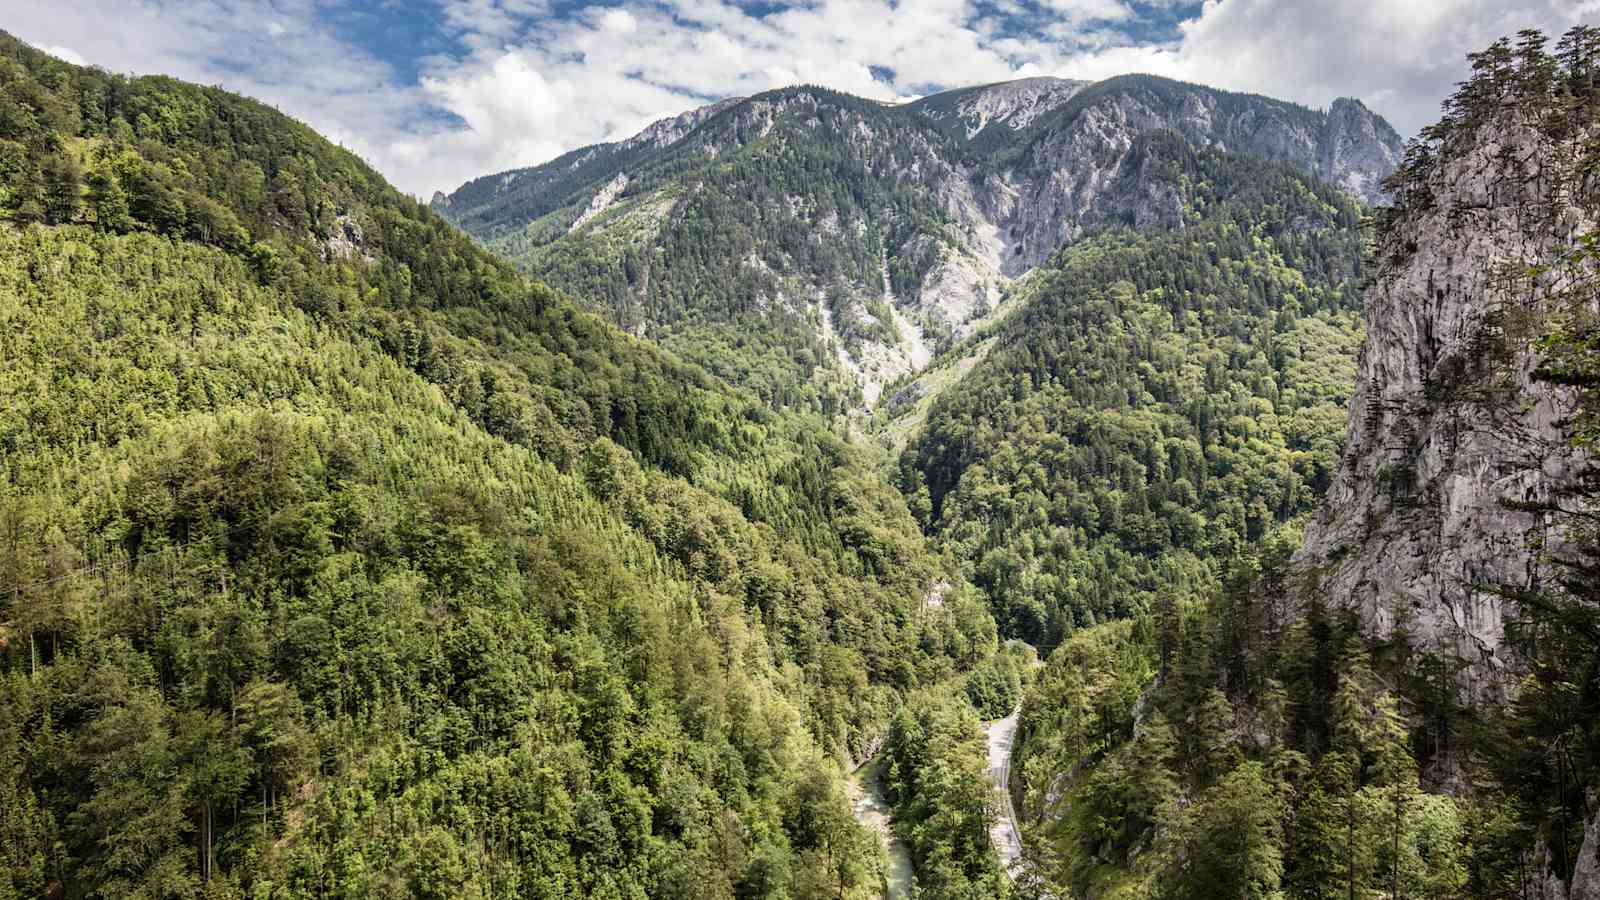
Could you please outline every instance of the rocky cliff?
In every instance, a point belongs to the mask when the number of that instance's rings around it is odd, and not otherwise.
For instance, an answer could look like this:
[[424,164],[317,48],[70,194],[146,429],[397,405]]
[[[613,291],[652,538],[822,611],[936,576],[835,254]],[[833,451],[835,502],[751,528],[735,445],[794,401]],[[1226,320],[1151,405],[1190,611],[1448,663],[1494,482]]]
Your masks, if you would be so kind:
[[[1355,100],[1337,100],[1327,112],[1148,76],[1127,76],[1093,84],[1045,77],[947,92],[896,107],[815,88],[787,89],[725,102],[659,123],[632,140],[582,149],[543,166],[477,179],[433,205],[448,217],[549,281],[608,304],[620,325],[657,337],[753,314],[787,316],[791,335],[807,332],[824,346],[796,364],[798,377],[811,381],[815,367],[832,367],[859,387],[858,407],[873,405],[883,389],[982,325],[1001,306],[1010,282],[1046,262],[1065,244],[1105,224],[1167,229],[1183,224],[1182,191],[1170,155],[1149,152],[1164,140],[1293,164],[1371,203],[1385,199],[1379,184],[1399,160],[1400,142],[1393,129]],[[691,354],[706,343],[701,334],[675,348]]]
[[983,142],[990,138],[1004,144],[1010,134],[1026,128],[1047,114],[1063,105],[1090,83],[1082,81],[1048,77],[1036,77],[939,93],[911,103],[907,108],[972,141]]
[[[1293,163],[1371,204],[1388,202],[1380,184],[1401,160],[1401,139],[1388,124],[1355,100],[1339,99],[1326,114],[1253,95],[1237,94],[1145,76],[1126,76],[1077,91],[1063,107],[1034,128],[1013,167],[991,183],[992,211],[1012,243],[1004,269],[1014,275],[1043,263],[1062,244],[1107,221],[1172,222],[1172,214],[1150,190],[1150,178],[1127,178],[1142,135],[1172,130],[1194,145]],[[1140,201],[1154,197],[1155,206]]]
[[1550,129],[1542,104],[1507,104],[1493,98],[1490,107],[1438,131],[1397,178],[1397,206],[1381,220],[1376,277],[1366,295],[1367,333],[1350,410],[1347,439],[1334,481],[1292,567],[1303,583],[1302,603],[1314,597],[1355,612],[1374,639],[1406,638],[1415,648],[1461,664],[1460,691],[1474,700],[1500,698],[1521,668],[1519,648],[1507,631],[1517,612],[1509,596],[1555,588],[1548,556],[1563,536],[1548,507],[1571,494],[1594,460],[1570,447],[1574,395],[1538,377],[1539,354],[1533,345],[1548,304],[1575,274],[1562,268],[1535,279],[1529,267],[1546,265],[1600,223],[1596,175],[1582,160],[1596,127]]

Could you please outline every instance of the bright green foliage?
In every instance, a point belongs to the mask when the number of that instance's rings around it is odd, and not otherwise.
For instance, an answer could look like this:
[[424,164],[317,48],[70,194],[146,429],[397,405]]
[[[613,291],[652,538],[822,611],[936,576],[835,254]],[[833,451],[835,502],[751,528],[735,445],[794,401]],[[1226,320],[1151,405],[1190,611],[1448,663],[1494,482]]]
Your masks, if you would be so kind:
[[900,458],[902,489],[909,495],[930,494],[927,528],[955,552],[994,605],[1004,632],[1050,647],[1076,628],[1149,610],[1158,595],[1205,588],[1225,563],[1281,523],[1309,510],[1330,479],[1359,337],[1355,283],[1361,267],[1361,238],[1352,201],[1284,166],[1189,147],[1171,135],[1155,135],[1139,150],[1154,163],[1169,166],[1185,206],[1183,229],[1157,234],[1113,228],[1072,245],[1030,283],[1027,304],[1000,327],[997,347],[960,383],[935,401],[924,429]]
[[981,665],[998,643],[984,606],[957,582],[935,609],[922,598],[941,573],[899,496],[818,423],[781,414],[611,327],[510,271],[352,157],[266,107],[214,89],[72,68],[0,36],[0,359],[0,715],[0,896],[857,897],[869,895],[873,845],[850,818],[837,761],[885,731],[902,695]]
[[973,709],[961,699],[942,692],[915,694],[894,720],[885,746],[887,794],[895,806],[896,825],[913,854],[918,897],[930,900],[975,900],[1003,896],[1003,877],[987,831],[996,799],[987,775],[986,742]]

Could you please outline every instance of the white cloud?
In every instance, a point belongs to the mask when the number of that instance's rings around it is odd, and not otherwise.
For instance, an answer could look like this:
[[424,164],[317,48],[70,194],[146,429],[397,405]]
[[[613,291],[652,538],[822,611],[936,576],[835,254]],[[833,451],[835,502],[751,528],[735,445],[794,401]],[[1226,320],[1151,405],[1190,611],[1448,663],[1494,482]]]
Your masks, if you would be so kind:
[[728,0],[625,0],[552,18],[549,0],[439,0],[441,24],[459,50],[425,58],[419,83],[401,83],[388,64],[334,36],[320,17],[317,0],[10,0],[5,26],[23,38],[117,71],[162,72],[205,83],[218,83],[278,105],[371,160],[402,188],[424,194],[484,173],[539,162],[586,143],[624,138],[652,120],[715,99],[806,81],[885,101],[915,95],[931,85],[955,86],[1039,74],[1094,78],[1135,71],[1150,72],[1323,106],[1339,95],[1359,96],[1409,134],[1435,118],[1439,101],[1466,72],[1463,55],[1530,24],[1555,33],[1584,17],[1600,15],[1600,0],[1209,0],[1172,43],[1132,45],[1118,28],[1136,14],[1126,0],[1002,0],[979,7],[973,0],[808,0],[761,17]]
[[1437,118],[1440,102],[1467,73],[1464,55],[1525,27],[1540,27],[1553,37],[1578,22],[1583,11],[1570,0],[1522,0],[1518,2],[1486,2],[1482,0],[1406,0],[1400,3],[1339,0],[1208,0],[1200,16],[1184,25],[1182,39],[1172,48],[1113,48],[1067,63],[1064,71],[1094,78],[1132,70],[1150,71],[1227,88],[1255,92],[1320,107],[1339,96],[1356,96],[1389,118],[1403,134],[1413,134]]
[[60,46],[45,46],[40,49],[64,61],[74,65],[84,65],[87,63],[82,56],[74,50],[68,47]]

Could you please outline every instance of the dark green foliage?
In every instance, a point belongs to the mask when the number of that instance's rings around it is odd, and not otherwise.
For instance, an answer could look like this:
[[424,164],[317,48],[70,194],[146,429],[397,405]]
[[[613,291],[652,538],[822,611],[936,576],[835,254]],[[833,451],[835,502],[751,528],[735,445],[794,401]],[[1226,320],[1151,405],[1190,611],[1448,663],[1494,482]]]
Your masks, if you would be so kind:
[[1002,873],[987,830],[998,799],[988,778],[986,743],[973,708],[961,699],[942,692],[915,694],[894,720],[885,745],[887,794],[895,806],[896,826],[913,853],[918,897],[933,900],[974,900],[1002,896]]
[[[1397,884],[1403,897],[1460,897],[1477,852],[1470,844],[1466,818],[1489,806],[1421,793],[1411,730],[1395,696],[1358,639],[1345,640],[1327,669],[1302,666],[1298,655],[1306,645],[1303,619],[1278,646],[1265,637],[1249,652],[1245,678],[1224,674],[1234,636],[1229,622],[1253,618],[1249,594],[1219,593],[1208,605],[1187,605],[1168,618],[1159,640],[1147,623],[1111,623],[1078,633],[1058,648],[1025,702],[1021,759],[1025,801],[1048,822],[1041,834],[1061,861],[1049,877],[1082,896],[1339,898],[1353,885],[1357,896],[1387,895]],[[1296,733],[1293,708],[1315,693],[1328,697],[1325,727]],[[1215,686],[1231,679],[1258,687],[1224,692]],[[1172,643],[1159,681],[1160,644]]]
[[1031,301],[999,329],[998,345],[961,383],[935,401],[925,428],[900,458],[902,489],[911,496],[926,488],[932,504],[925,525],[962,558],[974,581],[990,596],[1005,631],[1048,648],[1082,625],[1147,611],[1157,592],[1204,588],[1224,563],[1280,523],[1308,511],[1330,479],[1358,337],[1355,282],[1361,267],[1361,238],[1352,202],[1283,166],[1208,151],[1196,153],[1177,141],[1150,139],[1145,151],[1174,165],[1186,190],[1183,228],[1154,235],[1113,228],[1069,247],[1030,285]]
[[1131,853],[1159,823],[1170,828],[1178,811],[1178,745],[1174,731],[1159,712],[1142,723],[1135,738],[1135,706],[1156,670],[1156,649],[1149,619],[1115,621],[1076,633],[1054,650],[1025,699],[1012,770],[1020,772],[1024,819],[1049,822],[1039,836],[1056,850],[1057,870],[1043,873],[1047,879],[1079,895],[1104,890],[1113,872],[1132,865]]
[[0,524],[0,896],[865,897],[875,852],[849,815],[837,761],[885,731],[901,695],[981,665],[997,643],[982,603],[957,586],[936,611],[922,597],[941,572],[899,496],[818,423],[783,414],[610,327],[499,263],[352,157],[268,108],[220,91],[69,67],[0,37],[0,208]]
[[[1475,147],[1481,125],[1505,122],[1508,109],[1515,109],[1517,125],[1532,127],[1557,140],[1579,135],[1592,124],[1600,95],[1600,27],[1576,26],[1560,38],[1553,54],[1547,51],[1548,37],[1535,30],[1520,31],[1515,42],[1505,37],[1479,53],[1469,54],[1473,74],[1446,100],[1441,121],[1423,130],[1421,138],[1410,145],[1403,165],[1390,179],[1389,185],[1396,195],[1395,212],[1432,206],[1432,180],[1443,160],[1459,156]],[[1402,241],[1389,244],[1393,251],[1404,251]]]
[[[1326,900],[1354,896],[1522,898],[1571,878],[1594,815],[1600,688],[1598,533],[1590,510],[1600,493],[1590,476],[1552,507],[1562,538],[1546,545],[1559,577],[1540,591],[1506,587],[1507,634],[1530,668],[1507,707],[1459,706],[1453,663],[1416,654],[1400,641],[1369,648],[1351,613],[1325,610],[1312,584],[1292,587],[1281,577],[1288,538],[1267,541],[1258,563],[1245,560],[1203,608],[1158,597],[1156,637],[1128,636],[1120,622],[1077,634],[1056,650],[1056,658],[1093,660],[1084,672],[1053,660],[1024,704],[1024,784],[1030,804],[1067,811],[1045,832],[1062,862],[1055,880],[1090,898],[1131,893],[1171,897],[1272,896]],[[1573,445],[1593,447],[1596,402],[1593,309],[1597,242],[1592,236],[1531,275],[1554,291],[1533,290],[1543,331],[1522,338],[1545,355],[1539,374],[1574,390]],[[1453,109],[1475,108],[1498,78],[1496,105],[1505,116],[1540,107],[1574,78],[1564,58],[1591,59],[1596,35],[1581,28],[1565,37],[1556,57],[1541,57],[1542,38],[1524,34],[1511,72],[1487,65],[1451,104]],[[1160,678],[1141,682],[1142,722],[1124,712],[1099,741],[1087,739],[1085,684],[1119,684],[1143,674],[1128,655],[1086,648],[1125,648],[1159,661]],[[1393,248],[1398,222],[1429,198],[1420,182],[1402,192],[1402,208],[1379,221],[1379,247]],[[1448,130],[1428,167],[1474,148],[1465,133]],[[1277,628],[1281,592],[1302,591],[1292,624]],[[1596,93],[1555,123],[1565,129],[1577,115],[1593,128]],[[1463,785],[1472,789],[1452,796],[1422,789]],[[1590,151],[1581,147],[1571,164],[1583,169]]]
[[1022,687],[1032,664],[1034,655],[1032,650],[1014,641],[1008,642],[1003,652],[991,657],[986,663],[970,672],[966,679],[965,692],[968,700],[981,717],[986,720],[1000,719],[1010,714],[1020,702]]

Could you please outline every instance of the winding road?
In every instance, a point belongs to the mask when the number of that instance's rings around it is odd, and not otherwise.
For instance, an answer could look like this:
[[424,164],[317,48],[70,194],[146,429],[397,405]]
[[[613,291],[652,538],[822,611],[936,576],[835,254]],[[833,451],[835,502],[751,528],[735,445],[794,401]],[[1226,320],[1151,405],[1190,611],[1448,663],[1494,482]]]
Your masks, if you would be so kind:
[[[1006,718],[985,723],[983,727],[987,738],[988,764],[988,777],[1001,796],[1000,813],[990,827],[990,840],[1008,877],[1015,881],[1022,872],[1022,842],[1021,833],[1010,791],[1010,772],[1015,740],[1020,722],[1021,699]],[[1008,646],[1026,648],[1031,658],[1030,668],[1037,670],[1044,664],[1035,647],[1019,640],[1013,639],[1006,642]]]
[[1020,719],[1020,705],[1007,717],[984,724],[988,746],[989,778],[1001,796],[1000,814],[990,827],[990,837],[1006,873],[1013,880],[1020,874],[1022,849],[1021,835],[1009,789],[1009,777],[1014,742]]

